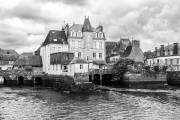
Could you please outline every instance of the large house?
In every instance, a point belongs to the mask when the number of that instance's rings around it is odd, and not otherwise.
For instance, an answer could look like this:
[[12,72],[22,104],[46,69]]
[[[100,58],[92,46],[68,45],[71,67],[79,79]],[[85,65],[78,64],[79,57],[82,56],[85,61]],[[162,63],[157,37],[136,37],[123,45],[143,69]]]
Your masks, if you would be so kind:
[[105,35],[103,31],[103,26],[100,25],[97,27],[96,28],[92,27],[90,22],[89,17],[85,17],[84,22],[83,24],[74,24],[70,27],[66,26],[66,28],[65,29],[68,37],[69,49],[70,52],[74,52],[76,58],[77,57],[86,60],[89,62],[93,63],[94,66],[90,66],[90,70],[92,68],[102,68],[102,66],[106,64],[105,60],[106,56],[105,41],[106,40]]
[[146,65],[153,66],[168,66],[169,70],[180,71],[180,43],[172,43],[174,44],[170,44],[166,46],[162,45],[158,49],[156,46],[155,51],[151,52],[150,51],[146,52],[145,51],[146,61]]
[[[105,46],[105,35],[103,31],[103,26],[101,26],[101,25],[96,28],[92,27],[89,20],[89,17],[84,19],[84,24],[73,24],[70,28],[68,24],[60,30],[50,30],[45,40],[35,53],[37,55],[41,54],[40,55],[42,58],[43,68],[43,72],[48,73],[46,74],[67,75],[73,75],[76,73],[83,73],[87,72],[92,69],[99,69],[106,65],[105,58],[106,56],[105,51],[106,53]],[[67,58],[68,62],[67,62],[65,58]]]
[[50,30],[48,34],[40,48],[40,55],[42,58],[43,68],[43,72],[50,74],[51,74],[52,70],[53,71],[50,64],[50,55],[54,53],[61,52],[67,52],[69,51],[68,46],[67,35],[66,37],[65,31],[51,30]]

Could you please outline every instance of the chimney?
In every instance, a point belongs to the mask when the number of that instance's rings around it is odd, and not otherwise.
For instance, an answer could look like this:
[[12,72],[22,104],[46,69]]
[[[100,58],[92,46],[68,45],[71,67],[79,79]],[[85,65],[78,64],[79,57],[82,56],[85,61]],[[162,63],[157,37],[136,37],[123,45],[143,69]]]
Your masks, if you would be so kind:
[[165,54],[164,45],[161,45],[160,54],[160,56],[164,56]]
[[132,46],[135,47],[140,47],[140,41],[138,40],[132,40]]
[[96,28],[100,31],[103,32],[103,27],[104,26],[100,25]]
[[178,52],[179,50],[178,43],[174,43],[173,46],[173,55],[178,55],[179,53]]
[[155,47],[155,57],[157,57],[157,47]]

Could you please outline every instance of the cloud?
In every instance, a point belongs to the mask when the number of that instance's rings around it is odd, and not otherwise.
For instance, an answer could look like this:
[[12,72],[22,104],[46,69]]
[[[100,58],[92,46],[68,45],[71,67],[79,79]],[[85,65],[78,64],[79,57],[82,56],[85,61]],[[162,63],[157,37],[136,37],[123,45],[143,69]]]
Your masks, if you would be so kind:
[[153,50],[155,46],[159,46],[161,44],[166,44],[175,42],[179,39],[180,35],[180,13],[179,15],[180,7],[180,1],[174,0],[128,0],[124,1],[120,0],[30,0],[26,1],[20,0],[5,0],[0,0],[0,42],[1,47],[12,48],[17,50],[20,52],[27,50],[33,51],[39,46],[44,39],[45,36],[50,29],[61,29],[61,27],[64,23],[64,21],[68,22],[71,25],[73,22],[82,24],[85,16],[90,16],[91,24],[95,27],[101,24],[104,26],[104,30],[108,41],[110,40],[117,41],[122,37],[128,37],[141,40],[141,48],[145,51],[149,49]]
[[44,2],[53,2],[58,3],[59,2],[69,5],[83,6],[84,6],[88,4],[89,0],[39,0],[37,1]]

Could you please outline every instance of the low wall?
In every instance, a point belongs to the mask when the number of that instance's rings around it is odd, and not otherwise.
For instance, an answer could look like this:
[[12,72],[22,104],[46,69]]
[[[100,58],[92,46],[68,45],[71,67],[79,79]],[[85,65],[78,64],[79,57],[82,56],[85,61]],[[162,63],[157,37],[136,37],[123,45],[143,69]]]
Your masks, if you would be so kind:
[[126,73],[123,78],[122,83],[124,87],[133,88],[151,88],[149,89],[154,88],[161,88],[165,87],[165,86],[167,82],[166,77],[167,79],[166,74],[140,74],[130,73]]

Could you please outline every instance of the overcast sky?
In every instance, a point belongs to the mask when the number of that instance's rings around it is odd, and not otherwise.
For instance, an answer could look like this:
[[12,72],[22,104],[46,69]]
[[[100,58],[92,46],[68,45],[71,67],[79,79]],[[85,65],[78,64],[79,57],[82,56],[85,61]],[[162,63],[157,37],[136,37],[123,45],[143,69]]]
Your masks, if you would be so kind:
[[20,53],[25,52],[31,52],[36,50],[44,40],[46,36],[48,31],[52,29],[61,29],[61,28],[65,21],[72,25],[73,22],[82,24],[85,16],[89,16],[92,26],[96,27],[100,24],[104,26],[104,30],[108,41],[117,41],[122,37],[127,37],[140,40],[141,42],[141,47],[143,51],[149,50],[153,50],[155,46],[159,46],[162,44],[168,45],[174,42],[180,42],[180,0],[0,0],[0,48],[4,48],[13,49]]

